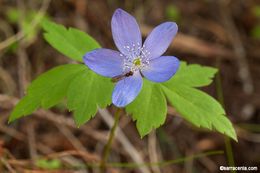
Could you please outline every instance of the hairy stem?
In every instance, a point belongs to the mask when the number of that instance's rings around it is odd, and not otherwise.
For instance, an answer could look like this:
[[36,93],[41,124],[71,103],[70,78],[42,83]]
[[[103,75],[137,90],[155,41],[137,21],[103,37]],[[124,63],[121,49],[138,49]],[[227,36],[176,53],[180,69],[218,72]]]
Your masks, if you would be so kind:
[[105,146],[103,151],[102,158],[100,165],[100,169],[102,173],[105,173],[106,169],[107,160],[110,152],[112,143],[115,135],[115,132],[119,122],[121,110],[122,109],[118,108],[117,109],[114,116],[115,118],[115,120],[110,132],[108,141]]

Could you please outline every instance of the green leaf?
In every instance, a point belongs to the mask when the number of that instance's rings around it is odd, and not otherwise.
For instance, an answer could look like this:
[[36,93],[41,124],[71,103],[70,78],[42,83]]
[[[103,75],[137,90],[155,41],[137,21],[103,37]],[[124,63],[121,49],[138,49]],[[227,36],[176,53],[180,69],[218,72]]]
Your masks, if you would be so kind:
[[182,116],[188,121],[194,124],[195,126],[207,128],[211,130],[214,129],[232,138],[237,141],[236,133],[231,123],[225,115],[225,112],[221,105],[213,98],[205,93],[197,89],[193,88],[180,84],[175,84],[174,88],[165,84],[162,86],[166,96],[169,101]]
[[90,36],[86,33],[79,30],[73,28],[69,28],[67,29],[62,25],[47,21],[45,21],[42,26],[45,31],[44,36],[44,37],[50,45],[51,45],[61,53],[70,58],[74,60],[81,61],[85,53],[100,47],[100,45]]
[[67,65],[62,65],[52,69],[45,73],[41,75],[35,80],[32,83],[27,90],[27,95],[23,98],[20,101],[16,106],[12,112],[9,118],[9,122],[19,118],[30,114],[40,107],[40,106],[44,108],[49,108],[53,106],[63,99],[66,95],[67,90],[71,80],[80,72],[85,70],[87,68],[83,65],[75,64],[69,64]]
[[217,72],[217,69],[215,68],[202,66],[197,64],[187,65],[187,63],[182,61],[179,69],[177,72],[169,81],[165,82],[167,86],[168,85],[173,86],[176,84],[182,84],[186,86],[195,87],[200,87],[209,85],[211,83],[214,76]]
[[165,120],[167,112],[167,105],[165,96],[181,115],[188,121],[199,127],[202,127],[210,129],[214,129],[236,140],[236,134],[232,125],[225,115],[225,112],[221,105],[213,98],[205,93],[192,87],[199,87],[209,85],[212,81],[212,79],[217,71],[215,68],[207,67],[203,67],[199,65],[187,65],[186,63],[182,62],[179,70],[175,76],[167,82],[159,84],[144,80],[144,84],[141,92],[137,98],[131,104],[126,107],[126,111],[131,114],[134,120],[136,120],[137,129],[142,137],[150,132],[154,128],[158,128]]
[[[89,70],[85,70],[84,72],[73,79],[70,86],[67,94],[68,96],[68,109],[74,111],[74,118],[77,125],[81,125],[90,119],[97,111],[97,107],[105,107],[111,103],[111,94],[113,86],[109,79],[100,76],[93,72]],[[76,60],[81,61],[85,53],[100,47],[100,45],[91,37],[87,34],[79,30],[72,28],[66,29],[63,25],[59,25],[55,23],[51,22],[44,22],[43,27],[46,32],[44,36],[48,43],[60,52],[66,56],[72,59]]]
[[167,110],[167,105],[165,97],[161,89],[159,84],[154,83],[147,80],[144,80],[143,88],[142,89],[138,97],[131,104],[126,107],[127,112],[132,114],[133,119],[136,120],[136,125],[139,132],[139,133],[142,137],[149,133],[153,128],[157,128],[165,122]]
[[74,118],[77,125],[79,126],[83,124],[96,114],[98,107],[104,108],[111,103],[111,98],[113,86],[111,79],[100,76],[89,70],[86,70],[72,80],[71,84],[68,91],[68,109],[74,111]]

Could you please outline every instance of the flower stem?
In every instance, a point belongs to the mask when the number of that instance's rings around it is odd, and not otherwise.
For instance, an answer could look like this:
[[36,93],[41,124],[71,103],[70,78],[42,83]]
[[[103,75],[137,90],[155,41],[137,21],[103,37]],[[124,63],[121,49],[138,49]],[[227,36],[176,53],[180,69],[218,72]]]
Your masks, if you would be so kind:
[[114,138],[116,129],[119,123],[120,116],[121,110],[122,109],[118,108],[117,109],[114,116],[115,120],[110,132],[108,141],[105,146],[103,151],[102,158],[100,165],[100,170],[102,173],[106,173],[105,172],[107,166],[106,163],[107,165],[107,160],[110,152],[112,143]]
[[[229,166],[233,166],[234,168],[235,164],[234,158],[233,151],[230,138],[229,138],[225,136],[225,145],[227,160]],[[222,85],[220,71],[218,74],[217,72],[216,81],[217,97],[217,99],[223,107],[224,109],[225,107],[224,98],[223,94],[223,90]],[[216,63],[217,68],[220,69],[220,62],[219,59]],[[236,170],[231,170],[231,173],[236,173]]]

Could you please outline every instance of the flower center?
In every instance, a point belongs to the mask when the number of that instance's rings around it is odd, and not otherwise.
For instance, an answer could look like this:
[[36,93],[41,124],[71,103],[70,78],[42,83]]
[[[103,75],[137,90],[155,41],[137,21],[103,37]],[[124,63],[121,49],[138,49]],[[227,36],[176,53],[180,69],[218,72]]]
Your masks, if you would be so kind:
[[133,64],[136,66],[140,67],[142,64],[140,57],[136,57],[138,58],[134,59]]
[[120,54],[124,59],[123,69],[125,73],[129,72],[129,71],[133,72],[141,70],[147,66],[149,65],[149,56],[147,56],[151,53],[145,49],[145,45],[141,46],[138,42],[137,44],[128,45],[124,46],[125,51],[129,52],[129,54],[127,55]]

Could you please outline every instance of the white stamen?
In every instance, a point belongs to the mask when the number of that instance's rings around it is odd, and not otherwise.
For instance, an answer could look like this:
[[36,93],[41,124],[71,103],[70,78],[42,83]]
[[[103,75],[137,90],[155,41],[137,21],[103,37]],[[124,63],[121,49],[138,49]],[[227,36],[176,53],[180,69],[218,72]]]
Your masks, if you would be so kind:
[[140,47],[140,43],[135,43],[137,44],[126,45],[122,47],[130,54],[126,55],[120,54],[120,56],[124,56],[124,65],[123,63],[124,68],[124,72],[126,72],[126,73],[130,71],[134,72],[137,71],[141,70],[146,67],[146,66],[150,64],[150,61],[148,56],[150,53],[149,51],[145,49],[145,45],[141,46]]

